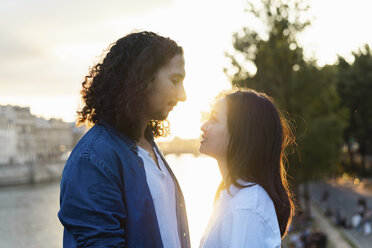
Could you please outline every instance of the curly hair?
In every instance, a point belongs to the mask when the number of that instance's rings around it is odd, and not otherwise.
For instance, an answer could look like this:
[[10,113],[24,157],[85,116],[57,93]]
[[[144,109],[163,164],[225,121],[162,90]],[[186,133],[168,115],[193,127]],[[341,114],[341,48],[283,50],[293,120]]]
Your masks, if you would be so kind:
[[[121,38],[109,46],[108,52],[103,61],[92,67],[82,84],[82,88],[81,93],[84,104],[81,109],[77,111],[78,117],[77,124],[80,125],[87,123],[92,125],[102,120],[113,126],[119,131],[135,141],[137,141],[141,135],[140,121],[148,105],[148,97],[152,92],[152,83],[158,70],[165,65],[175,56],[179,54],[183,55],[183,49],[174,41],[151,32],[143,31],[129,34]],[[155,137],[164,136],[169,132],[169,128],[167,121],[151,120],[147,125],[146,133],[151,131]]]

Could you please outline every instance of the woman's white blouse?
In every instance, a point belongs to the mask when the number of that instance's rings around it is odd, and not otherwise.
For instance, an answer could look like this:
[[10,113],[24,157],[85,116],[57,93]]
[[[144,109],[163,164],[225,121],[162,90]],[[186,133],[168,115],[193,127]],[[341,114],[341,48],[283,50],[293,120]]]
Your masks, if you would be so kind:
[[[222,191],[218,200],[215,204],[212,216],[200,244],[200,248],[241,248],[245,247],[254,248],[280,248],[281,244],[281,238],[279,226],[274,205],[270,197],[261,186],[257,185],[245,188],[238,188],[232,184],[229,195],[227,190]],[[244,185],[250,184],[246,182],[238,181]]]

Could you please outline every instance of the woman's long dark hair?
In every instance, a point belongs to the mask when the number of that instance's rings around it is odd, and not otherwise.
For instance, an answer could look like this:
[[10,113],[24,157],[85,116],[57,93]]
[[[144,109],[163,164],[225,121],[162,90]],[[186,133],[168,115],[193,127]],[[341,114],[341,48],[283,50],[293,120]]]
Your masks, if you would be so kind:
[[284,166],[285,158],[285,149],[294,139],[287,122],[280,112],[274,104],[272,99],[263,93],[260,93],[253,90],[239,91],[229,94],[225,98],[227,102],[228,110],[227,124],[230,135],[230,140],[227,153],[227,179],[225,182],[226,186],[233,184],[238,187],[245,187],[237,182],[239,178],[259,185],[263,187],[273,201],[275,208],[282,238],[284,237],[294,212],[294,206],[286,177],[286,171]]
[[[165,65],[175,56],[179,54],[183,55],[183,49],[175,41],[161,36],[152,32],[142,31],[144,32],[132,33],[119,39],[109,47],[109,50],[103,61],[95,65],[90,71],[83,82],[81,93],[84,104],[78,112],[78,124],[94,124],[102,120],[110,124],[136,142],[141,135],[141,128],[139,124],[148,105],[147,99],[152,92],[151,84],[155,78],[155,74],[161,67]],[[164,136],[168,131],[168,124],[162,121],[152,120],[149,124],[146,131],[152,131],[155,137],[160,136]]]

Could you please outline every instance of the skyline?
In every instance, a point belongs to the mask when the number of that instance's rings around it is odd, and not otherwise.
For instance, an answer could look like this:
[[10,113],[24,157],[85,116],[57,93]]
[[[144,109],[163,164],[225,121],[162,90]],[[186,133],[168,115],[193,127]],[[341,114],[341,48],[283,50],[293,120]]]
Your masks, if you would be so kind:
[[[186,71],[185,88],[188,98],[171,112],[169,117],[172,133],[183,138],[194,138],[200,135],[200,111],[208,111],[211,103],[216,95],[223,90],[231,87],[222,69],[229,64],[223,53],[232,51],[232,33],[248,25],[254,25],[243,10],[245,1],[222,1],[170,0],[110,1],[111,5],[96,0],[88,2],[84,0],[76,1],[53,2],[16,0],[16,1],[5,0],[0,11],[0,33],[2,37],[0,48],[2,55],[0,59],[0,104],[29,106],[33,114],[46,118],[57,117],[69,122],[73,121],[80,98],[79,94],[81,83],[89,68],[97,62],[102,51],[111,43],[133,30],[150,30],[175,40],[185,49]],[[372,16],[368,12],[372,7],[372,2],[357,0],[351,6],[349,1],[326,1],[315,0],[310,3],[309,16],[316,17],[312,24],[297,38],[307,57],[315,57],[320,65],[335,63],[338,54],[346,57],[366,43],[372,45],[372,33],[364,32],[372,21]]]

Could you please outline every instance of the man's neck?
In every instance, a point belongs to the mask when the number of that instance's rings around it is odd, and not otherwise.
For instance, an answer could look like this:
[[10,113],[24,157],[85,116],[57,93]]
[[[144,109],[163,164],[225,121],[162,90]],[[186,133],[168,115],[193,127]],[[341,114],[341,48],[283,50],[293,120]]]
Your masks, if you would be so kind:
[[152,150],[152,145],[150,141],[146,138],[146,129],[148,125],[148,122],[145,122],[142,126],[141,131],[141,135],[137,143],[137,145],[147,150]]
[[144,129],[143,128],[141,134],[142,134],[137,143],[136,142],[137,146],[138,146],[144,149],[149,153],[152,160],[153,160],[160,170],[161,170],[159,165],[158,160],[152,145],[151,141],[146,138],[146,131],[147,123]]
[[151,142],[146,139],[145,136],[141,136],[139,140],[136,144],[141,147],[147,150],[148,150],[152,149],[152,145]]

